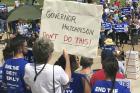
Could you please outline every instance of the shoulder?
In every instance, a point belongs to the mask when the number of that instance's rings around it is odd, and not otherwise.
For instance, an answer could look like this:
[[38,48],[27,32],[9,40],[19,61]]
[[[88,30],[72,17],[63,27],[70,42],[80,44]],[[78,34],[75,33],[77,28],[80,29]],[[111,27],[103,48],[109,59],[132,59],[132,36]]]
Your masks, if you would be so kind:
[[82,78],[86,78],[85,75],[78,73],[72,73],[72,77],[77,77]]
[[116,78],[121,78],[121,79],[125,78],[123,74],[118,72],[116,76]]
[[25,74],[34,72],[34,64],[32,63],[27,63],[25,66]]
[[102,68],[101,70],[94,72],[96,73],[91,76],[100,76],[104,75],[104,70]]
[[97,80],[94,85],[94,87],[99,87],[104,86],[104,88],[107,84],[112,83],[104,80]]
[[27,69],[35,66],[34,65],[33,63],[32,63],[27,63],[25,67]]
[[6,59],[5,62],[6,63],[11,61],[13,59],[9,58],[11,59]]
[[29,62],[24,59],[22,57],[21,59],[17,59],[17,61],[20,61],[20,65],[24,66]]
[[57,65],[48,65],[52,67],[54,66],[54,69],[57,70],[63,70],[61,66]]

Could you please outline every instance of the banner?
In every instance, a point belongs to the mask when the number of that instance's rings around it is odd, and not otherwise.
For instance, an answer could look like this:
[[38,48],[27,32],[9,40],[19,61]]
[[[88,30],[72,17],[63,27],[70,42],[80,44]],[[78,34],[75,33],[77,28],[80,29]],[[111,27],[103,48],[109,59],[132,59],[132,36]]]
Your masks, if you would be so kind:
[[123,24],[115,24],[114,27],[115,31],[118,32],[125,32],[125,25]]
[[105,4],[105,0],[100,0],[100,4],[103,5]]
[[106,30],[111,30],[112,28],[112,24],[108,22],[103,22],[105,23],[102,23],[103,28]]
[[98,44],[101,26],[102,10],[103,10],[102,6],[98,5],[82,3],[69,1],[49,1],[45,0],[44,3],[41,20],[41,28],[40,37],[46,37],[52,40],[54,44],[55,53],[56,52],[62,52],[64,48],[65,49],[69,52],[68,53],[81,56],[89,57],[91,58],[96,57],[98,48]]
[[126,7],[121,9],[122,13],[126,15],[131,14],[131,7]]

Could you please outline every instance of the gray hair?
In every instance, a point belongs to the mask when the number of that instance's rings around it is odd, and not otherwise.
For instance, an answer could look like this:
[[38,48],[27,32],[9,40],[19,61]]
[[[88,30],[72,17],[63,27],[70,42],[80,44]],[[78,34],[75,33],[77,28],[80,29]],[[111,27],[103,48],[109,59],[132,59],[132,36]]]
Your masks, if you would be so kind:
[[35,41],[33,48],[33,53],[34,59],[36,63],[42,63],[43,64],[47,62],[49,57],[52,53],[54,49],[54,46],[52,42],[50,42],[52,41],[48,39],[43,37],[44,38],[40,38]]

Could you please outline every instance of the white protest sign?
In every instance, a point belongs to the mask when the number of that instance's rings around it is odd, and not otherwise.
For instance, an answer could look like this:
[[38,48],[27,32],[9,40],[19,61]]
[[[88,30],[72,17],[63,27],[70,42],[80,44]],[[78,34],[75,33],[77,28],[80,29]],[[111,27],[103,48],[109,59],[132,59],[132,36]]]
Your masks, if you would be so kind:
[[54,44],[55,53],[56,52],[63,52],[61,51],[65,48],[68,52],[68,53],[81,56],[89,57],[91,58],[96,57],[97,54],[99,37],[101,26],[102,7],[102,6],[97,5],[75,2],[69,1],[71,2],[65,1],[51,1],[45,0],[42,12],[41,23],[41,28],[40,37],[46,37],[52,40]]

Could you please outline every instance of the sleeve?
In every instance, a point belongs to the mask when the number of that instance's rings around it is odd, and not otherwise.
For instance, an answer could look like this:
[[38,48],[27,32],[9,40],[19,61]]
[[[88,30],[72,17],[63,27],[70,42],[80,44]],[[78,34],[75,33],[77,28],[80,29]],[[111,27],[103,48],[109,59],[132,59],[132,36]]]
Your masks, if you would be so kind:
[[69,77],[68,76],[63,69],[59,66],[58,65],[60,72],[60,82],[62,85],[66,85],[69,81]]
[[90,80],[91,87],[95,84],[96,78],[95,80],[95,75],[93,74]]

